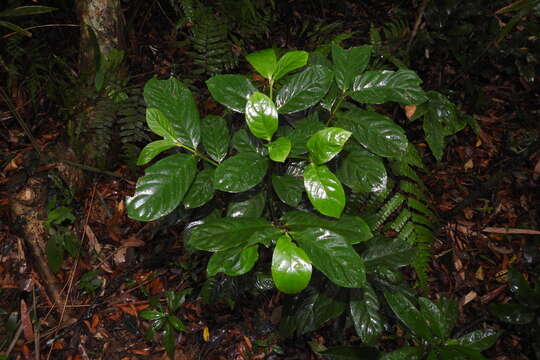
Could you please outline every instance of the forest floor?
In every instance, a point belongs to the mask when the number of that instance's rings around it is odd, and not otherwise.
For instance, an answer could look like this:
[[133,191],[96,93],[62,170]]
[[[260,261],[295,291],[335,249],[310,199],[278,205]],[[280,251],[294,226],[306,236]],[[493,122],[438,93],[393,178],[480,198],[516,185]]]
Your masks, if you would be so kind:
[[[140,311],[150,308],[150,299],[155,296],[162,297],[166,289],[200,289],[205,279],[206,254],[186,252],[181,241],[181,226],[161,222],[141,223],[127,218],[124,198],[132,194],[137,176],[126,166],[119,165],[109,174],[84,171],[88,180],[84,189],[75,193],[72,202],[64,205],[74,217],[70,228],[82,245],[81,257],[67,256],[57,275],[60,282],[59,296],[67,300],[61,310],[55,308],[55,302],[45,290],[46,280],[40,276],[21,235],[20,222],[10,211],[10,204],[21,185],[36,174],[51,179],[58,164],[42,165],[18,123],[11,117],[0,118],[5,136],[0,137],[0,151],[11,159],[0,167],[0,316],[7,320],[11,314],[20,314],[22,321],[18,327],[12,322],[6,333],[0,335],[0,343],[10,350],[13,359],[29,359],[39,352],[42,359],[166,359],[162,343],[144,339],[144,329],[149,325],[139,317]],[[486,101],[482,111],[471,114],[479,124],[479,133],[468,128],[451,138],[442,161],[437,163],[429,154],[425,142],[417,142],[418,149],[426,149],[424,157],[429,170],[422,174],[432,193],[432,205],[441,218],[440,227],[432,244],[433,257],[430,266],[429,296],[456,297],[459,301],[459,334],[486,326],[504,330],[496,345],[484,353],[487,358],[500,360],[535,359],[525,326],[501,324],[488,310],[490,304],[514,301],[507,279],[508,270],[515,269],[528,280],[540,262],[540,153],[532,147],[540,138],[538,123],[523,121],[516,108],[525,109],[539,117],[538,89],[515,78],[494,75],[491,81],[481,85]],[[175,359],[319,359],[308,344],[334,345],[338,343],[360,344],[352,328],[336,337],[338,329],[328,326],[293,340],[280,341],[274,333],[282,310],[282,294],[271,292],[261,295],[245,294],[234,303],[205,304],[200,298],[191,297],[183,304],[181,312],[187,331],[179,336]],[[41,149],[56,144],[64,136],[65,124],[52,114],[39,114],[46,119],[32,134]],[[435,82],[426,66],[422,74],[427,85]]]

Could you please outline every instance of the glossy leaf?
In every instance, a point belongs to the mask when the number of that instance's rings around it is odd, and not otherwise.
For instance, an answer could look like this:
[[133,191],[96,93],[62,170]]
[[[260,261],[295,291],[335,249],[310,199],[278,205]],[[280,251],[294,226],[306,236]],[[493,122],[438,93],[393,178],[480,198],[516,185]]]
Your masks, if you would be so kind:
[[299,248],[293,243],[288,235],[283,235],[278,239],[273,253],[271,269],[273,280],[278,290],[285,293],[291,294],[299,292],[307,286],[311,278],[312,268],[309,258],[301,248]]
[[229,276],[240,276],[250,271],[257,261],[259,256],[258,251],[258,245],[256,245],[243,248],[234,248],[222,251],[215,252],[210,259],[207,266],[207,272],[209,276],[215,276],[217,273],[222,272]]
[[388,304],[394,313],[404,324],[421,338],[427,341],[432,341],[433,336],[426,320],[409,299],[409,298],[400,292],[393,292],[385,291],[384,295]]
[[255,152],[262,156],[267,156],[267,148],[263,146],[260,140],[256,138],[252,135],[248,133],[246,129],[240,129],[234,133],[231,144],[239,152]]
[[245,111],[247,124],[252,134],[256,137],[270,141],[278,126],[278,116],[276,107],[272,100],[264,94],[259,92],[254,92],[248,100]]
[[174,142],[178,140],[175,129],[173,128],[172,123],[159,109],[155,108],[147,108],[146,113],[146,120],[147,124],[152,131],[156,134],[163,137],[165,140],[169,140],[170,142]]
[[366,243],[367,249],[362,254],[367,270],[373,270],[380,267],[396,268],[411,264],[415,258],[417,250],[405,240],[398,237],[393,238],[377,237]]
[[399,349],[383,355],[379,360],[420,360],[422,355],[422,347],[403,347]]
[[164,313],[158,311],[147,309],[146,310],[142,310],[139,314],[139,315],[142,319],[149,320],[156,320],[162,318],[166,316]]
[[268,166],[268,159],[262,157],[258,154],[254,152],[241,152],[234,156],[227,159],[218,166],[215,172],[214,183],[215,188],[219,190],[234,193],[246,191],[260,183],[266,174]]
[[196,208],[202,206],[212,199],[214,195],[214,187],[213,183],[214,179],[214,174],[215,170],[212,168],[208,168],[199,172],[196,176],[183,201],[184,206],[188,209]]
[[275,69],[273,76],[272,75],[273,80],[277,81],[288,73],[302,67],[306,65],[309,55],[306,51],[289,51],[282,56],[279,60]]
[[162,152],[167,150],[175,146],[174,142],[165,139],[161,140],[154,141],[148,144],[144,147],[140,153],[137,161],[137,165],[144,165],[151,161],[158,155]]
[[239,113],[244,113],[247,101],[253,93],[257,91],[249,79],[241,75],[232,75],[229,74],[225,75],[218,75],[214,76],[208,80],[206,82],[208,89],[215,100],[228,108]]
[[511,324],[523,325],[532,323],[535,318],[535,314],[534,310],[528,308],[520,304],[514,303],[508,303],[506,304],[490,304],[489,308],[492,313],[498,318],[502,321]]
[[246,56],[247,60],[260,75],[267,79],[271,79],[275,71],[277,63],[277,58],[274,49],[267,49],[252,53]]
[[321,130],[311,136],[307,143],[307,147],[312,161],[318,165],[326,163],[332,159],[342,150],[344,145],[351,135],[351,132],[337,127],[330,127]]
[[430,116],[424,117],[423,125],[423,129],[425,134],[425,138],[430,148],[430,149],[437,161],[442,161],[443,152],[445,145],[445,137],[443,128],[438,118]]
[[307,68],[303,71],[291,77],[283,86],[276,95],[276,103],[279,113],[286,114],[304,110],[314,105],[322,99],[327,92],[332,82],[333,74],[331,70],[320,65],[315,65]]
[[202,143],[208,155],[215,161],[220,162],[225,158],[228,152],[230,135],[229,134],[229,130],[226,121],[221,117],[213,115],[207,115],[202,121],[201,125],[202,139]]
[[392,101],[405,105],[418,105],[428,100],[427,96],[420,86],[422,81],[414,71],[402,69],[396,72],[384,70],[372,71],[368,71],[354,79],[350,96],[355,100],[361,103],[378,104]]
[[167,317],[169,322],[175,330],[185,332],[187,332],[187,329],[180,319],[174,315],[171,315]]
[[385,190],[388,184],[388,177],[385,165],[380,157],[368,151],[362,150],[354,150],[347,155],[340,165],[337,175],[341,182],[353,190],[360,193],[379,192]]
[[180,204],[194,179],[197,171],[196,166],[196,161],[194,157],[186,154],[174,154],[160,160],[145,170],[145,175],[138,179],[134,195],[126,199],[126,203],[129,217],[136,220],[143,221],[150,221],[158,219],[170,213]]
[[297,232],[312,228],[320,228],[328,230],[344,237],[351,245],[366,241],[373,237],[370,229],[366,222],[361,218],[357,216],[344,215],[337,221],[322,218],[312,213],[301,211],[289,211],[283,216],[283,220],[287,228],[291,231]]
[[286,137],[279,137],[274,141],[268,144],[269,151],[269,155],[270,159],[276,162],[284,162],[287,158],[290,152],[292,145],[290,140]]
[[[456,320],[457,306],[450,307],[449,300],[441,299],[439,305],[428,299],[421,296],[418,300],[422,315],[427,321],[431,330],[433,331],[436,336],[443,340],[451,336],[451,331],[455,325]],[[451,310],[452,312],[444,310]]]
[[163,345],[169,358],[171,359],[174,357],[175,349],[175,342],[176,338],[174,330],[172,326],[168,321],[164,325],[162,335]]
[[476,330],[469,333],[457,339],[458,343],[463,346],[476,351],[480,352],[488,349],[493,346],[501,334],[493,329],[488,328],[486,329]]
[[312,228],[297,232],[293,232],[292,235],[306,253],[314,266],[328,277],[335,284],[343,287],[352,288],[358,288],[364,286],[366,282],[366,276],[363,261],[352,246],[341,236],[328,230],[317,228]]
[[375,292],[368,282],[361,290],[355,290],[351,293],[350,308],[350,312],[356,332],[361,339],[363,343],[372,346],[376,344],[383,331],[384,326],[384,322],[379,313],[380,304]]
[[371,152],[383,157],[399,159],[407,151],[408,141],[405,132],[402,128],[389,118],[378,113],[359,109],[354,109],[344,114],[340,115],[340,120],[339,124],[346,129],[352,131],[354,137],[357,141]]
[[236,218],[224,218],[210,221],[194,228],[187,239],[187,244],[196,249],[210,251],[222,251],[237,247],[241,247],[256,243],[256,235],[251,242],[250,238],[259,232],[263,232],[268,229],[273,230],[272,225],[264,219],[256,218],[246,218],[238,217]]
[[247,217],[256,218],[261,217],[265,207],[266,203],[266,192],[262,191],[247,199],[242,201],[230,202],[227,208],[227,217]]
[[510,291],[516,295],[516,299],[522,304],[532,309],[538,309],[540,306],[540,290],[538,281],[535,288],[533,288],[520,272],[513,268],[508,271],[508,283]]
[[144,98],[148,108],[156,108],[168,119],[175,133],[175,139],[188,146],[196,148],[200,140],[200,122],[198,110],[192,94],[188,87],[176,79],[160,80],[153,78],[146,83],[144,90]]
[[300,155],[308,152],[307,145],[308,140],[316,133],[321,130],[325,128],[325,125],[316,118],[307,118],[297,122],[294,126],[296,127],[286,136],[291,140],[292,144],[291,155]]
[[274,190],[282,202],[290,206],[294,207],[298,206],[302,198],[302,194],[304,190],[303,180],[293,177],[289,175],[280,176],[276,175],[272,175],[272,185]]
[[345,50],[336,44],[332,44],[332,58],[334,66],[333,69],[335,74],[336,82],[339,88],[343,92],[348,91],[355,77],[361,74],[366,68],[370,59],[372,50],[372,46],[364,46]]
[[345,206],[345,196],[343,188],[337,177],[324,165],[318,165],[311,164],[306,167],[304,173],[304,185],[309,198],[313,206],[321,213],[328,216],[339,218]]

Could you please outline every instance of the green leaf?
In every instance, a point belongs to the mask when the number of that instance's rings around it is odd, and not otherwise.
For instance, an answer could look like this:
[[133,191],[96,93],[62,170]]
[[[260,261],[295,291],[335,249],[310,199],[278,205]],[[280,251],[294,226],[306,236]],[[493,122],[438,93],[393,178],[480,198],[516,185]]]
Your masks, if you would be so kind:
[[260,75],[267,79],[271,79],[275,71],[277,63],[277,58],[274,49],[266,49],[247,55],[246,58],[247,60]]
[[295,207],[299,204],[302,199],[302,193],[304,189],[303,181],[301,179],[293,177],[289,175],[280,176],[272,175],[272,185],[274,190],[282,202],[290,206]]
[[146,113],[146,120],[147,124],[152,131],[156,134],[171,142],[177,141],[177,136],[171,122],[159,109],[155,108],[147,108]]
[[489,329],[476,330],[469,333],[457,339],[458,343],[463,346],[469,349],[480,352],[488,349],[493,346],[501,334],[501,332],[496,331],[493,329],[487,328]]
[[318,228],[326,229],[343,237],[352,245],[369,240],[373,235],[367,223],[361,218],[357,216],[344,215],[337,221],[322,218],[312,213],[301,211],[289,211],[284,215],[282,220],[290,231],[299,232],[307,229]]
[[284,162],[288,156],[290,152],[292,145],[290,140],[286,137],[279,137],[274,141],[268,144],[269,151],[269,155],[270,159],[276,162]]
[[158,311],[146,309],[147,310],[142,310],[139,314],[139,315],[142,319],[149,320],[155,320],[163,318],[166,316],[164,313]]
[[311,278],[312,268],[310,261],[308,257],[303,250],[299,248],[293,243],[288,235],[283,235],[278,239],[273,253],[271,269],[272,273],[272,278],[278,290],[285,293],[291,294],[300,292],[307,286]]
[[466,126],[466,122],[462,117],[458,116],[458,111],[456,105],[450,101],[447,97],[436,91],[430,91],[427,93],[429,100],[425,105],[427,106],[427,111],[423,118],[429,117],[438,120],[443,128],[444,135],[447,136],[452,135],[462,130]]
[[239,152],[255,152],[262,156],[267,156],[267,148],[263,146],[259,139],[255,138],[244,129],[240,129],[234,133],[232,140],[232,146]]
[[311,160],[318,165],[324,164],[332,159],[342,150],[344,145],[351,135],[351,132],[337,127],[330,127],[321,130],[316,133],[308,140],[307,145]]
[[248,218],[238,217],[236,218],[224,218],[210,221],[194,228],[187,239],[187,244],[196,249],[208,251],[222,251],[237,247],[241,247],[256,243],[258,239],[257,234],[266,230],[273,229],[272,225],[268,221],[258,218]]
[[19,34],[24,36],[31,37],[32,35],[30,32],[24,29],[17,25],[10,22],[4,21],[0,21],[0,26],[2,26],[11,30]]
[[172,327],[178,331],[187,332],[187,329],[180,319],[174,315],[170,315],[169,317],[168,315],[168,320]]
[[21,6],[5,10],[0,13],[0,17],[15,17],[33,15],[41,14],[51,12],[57,10],[57,8],[45,6],[33,5],[35,6]]
[[280,58],[275,69],[274,73],[272,77],[274,81],[277,81],[288,73],[301,67],[306,65],[309,55],[306,51],[289,51]]
[[391,101],[399,103],[403,105],[418,105],[428,100],[426,95],[420,86],[422,81],[414,71],[402,69],[396,72],[384,70],[372,71],[368,71],[353,80],[352,91],[350,95],[353,99],[361,103],[379,104]]
[[504,322],[511,324],[522,325],[529,324],[533,322],[535,318],[535,314],[534,310],[528,308],[520,304],[514,303],[508,303],[506,304],[490,304],[489,309],[497,318]]
[[207,154],[215,161],[220,162],[225,158],[228,152],[230,135],[229,134],[229,130],[226,121],[221,117],[213,115],[207,115],[202,121],[201,126],[202,138],[202,142]]
[[313,206],[321,213],[328,216],[339,218],[345,206],[345,196],[343,188],[336,176],[324,165],[316,166],[318,165],[310,164],[305,168],[304,175],[304,185],[309,198]]
[[183,203],[186,209],[191,209],[196,208],[202,206],[212,199],[214,195],[214,187],[213,183],[215,170],[211,168],[207,168],[199,172],[196,176],[191,186],[183,199]]
[[325,125],[316,118],[310,117],[299,121],[295,123],[294,128],[287,136],[291,141],[292,144],[291,155],[300,155],[308,152],[307,145],[308,140],[317,132],[325,128]]
[[49,267],[53,273],[57,273],[59,271],[64,260],[64,249],[61,242],[62,238],[57,234],[50,236],[47,242],[45,251],[47,258],[47,260]]
[[421,297],[418,300],[422,315],[427,321],[432,332],[442,340],[446,339],[450,336],[456,320],[455,316],[457,312],[457,308],[452,308],[456,313],[448,313],[444,310],[449,308],[446,300],[441,299],[440,306],[427,298]]
[[228,108],[239,113],[244,113],[247,101],[253,93],[257,91],[249,79],[241,75],[232,75],[229,74],[225,75],[218,75],[214,76],[208,80],[206,82],[208,89],[215,100]]
[[425,134],[425,138],[434,156],[438,161],[442,161],[443,152],[445,145],[445,136],[443,127],[441,123],[437,117],[429,116],[425,116],[423,123],[423,129]]
[[200,122],[198,110],[192,94],[188,87],[176,79],[172,78],[165,80],[159,80],[152,78],[146,84],[144,88],[144,98],[146,103],[149,108],[156,108],[167,118],[174,130],[174,139],[195,149],[200,142]]
[[380,306],[379,301],[375,292],[369,283],[366,283],[362,290],[353,290],[351,294],[350,307],[351,318],[352,318],[356,332],[361,339],[363,343],[373,346],[376,345],[379,338],[382,334],[384,326],[384,322],[379,313]]
[[366,243],[367,249],[362,254],[366,267],[369,271],[381,267],[396,268],[411,264],[415,258],[417,249],[414,247],[405,240],[398,237],[393,238],[377,237]]
[[379,360],[420,360],[422,355],[422,347],[404,347],[399,349],[383,355]]
[[167,354],[170,359],[174,358],[175,349],[176,345],[175,342],[176,336],[175,338],[175,333],[172,326],[168,321],[164,326],[162,334],[163,344]]
[[334,70],[336,81],[342,92],[348,91],[354,78],[362,73],[366,68],[371,57],[372,47],[368,45],[347,50],[345,50],[336,44],[332,44],[332,58],[334,66]]
[[421,338],[429,342],[433,341],[433,337],[427,322],[422,315],[409,299],[409,298],[400,292],[393,292],[385,291],[384,294],[388,304],[394,313],[404,324]]
[[181,202],[194,179],[197,171],[196,166],[196,159],[192,156],[184,154],[174,154],[160,160],[156,163],[145,170],[145,175],[138,179],[134,196],[126,198],[126,203],[129,217],[136,220],[143,221],[150,221],[158,219],[172,212]]
[[356,360],[360,359],[365,360],[375,360],[379,359],[379,352],[376,348],[353,346],[334,346],[327,349],[318,353],[321,355],[323,355],[331,360]]
[[437,359],[446,360],[487,360],[480,352],[473,350],[463,346],[455,345],[445,345],[447,346],[442,346],[438,348],[439,352]]
[[356,288],[363,287],[366,282],[366,276],[363,262],[361,258],[354,249],[342,236],[325,229],[319,228],[310,228],[299,232],[293,232],[292,235],[306,253],[314,266],[328,277],[335,284],[343,287],[352,288]]
[[303,71],[291,77],[283,86],[276,95],[276,103],[279,113],[286,114],[304,110],[314,105],[322,99],[327,92],[332,82],[333,74],[331,70],[321,65],[310,66]]
[[407,150],[408,142],[405,132],[401,127],[394,123],[394,121],[387,117],[378,113],[359,109],[354,109],[346,113],[339,115],[340,119],[339,124],[346,129],[352,131],[354,138],[371,152],[383,157],[400,159]]
[[353,190],[362,193],[379,192],[385,190],[388,184],[388,177],[384,163],[380,157],[366,150],[354,150],[348,154],[341,164],[337,172],[337,175],[341,182]]
[[258,245],[254,245],[246,248],[234,248],[216,252],[212,255],[208,263],[207,268],[208,276],[215,276],[217,273],[222,272],[230,276],[240,276],[250,271],[257,261],[259,256],[258,251]]
[[246,191],[260,183],[266,174],[268,166],[268,159],[261,156],[254,152],[241,152],[234,156],[227,159],[217,167],[215,172],[214,185],[216,189],[227,192],[236,193]]
[[162,152],[167,150],[175,146],[174,142],[165,138],[164,140],[160,140],[154,141],[148,144],[144,147],[140,153],[137,161],[137,165],[144,165],[152,160],[158,155]]
[[266,192],[262,191],[255,195],[243,201],[233,202],[229,202],[227,209],[226,217],[247,217],[256,218],[261,217],[265,207],[266,203]]
[[270,141],[278,126],[278,115],[276,107],[272,100],[264,94],[259,92],[254,92],[246,103],[245,114],[246,112],[246,121],[251,132],[256,137]]

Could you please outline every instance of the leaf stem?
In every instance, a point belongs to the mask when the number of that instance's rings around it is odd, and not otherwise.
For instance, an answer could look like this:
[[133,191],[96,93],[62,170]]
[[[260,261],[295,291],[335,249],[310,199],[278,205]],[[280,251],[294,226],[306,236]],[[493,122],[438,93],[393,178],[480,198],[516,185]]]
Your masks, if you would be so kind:
[[327,126],[329,126],[331,122],[335,119],[335,114],[339,108],[346,97],[346,95],[344,92],[340,97],[336,104],[333,108],[331,112],[331,116],[329,118],[326,123]]
[[175,144],[181,148],[185,149],[189,151],[200,158],[217,167],[219,164],[205,155],[190,147],[177,141],[175,141]]
[[272,79],[270,80],[269,81],[269,95],[270,99],[274,100],[273,99],[273,88],[274,80]]

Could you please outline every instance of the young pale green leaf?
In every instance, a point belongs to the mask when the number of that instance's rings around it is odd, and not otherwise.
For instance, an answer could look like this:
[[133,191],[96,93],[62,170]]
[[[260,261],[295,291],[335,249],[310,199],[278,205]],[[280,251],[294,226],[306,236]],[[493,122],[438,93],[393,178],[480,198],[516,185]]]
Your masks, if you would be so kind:
[[256,138],[252,135],[245,129],[240,129],[235,132],[232,138],[231,144],[233,148],[240,152],[255,152],[262,156],[266,156],[268,151],[266,147],[262,144],[261,140]]
[[307,145],[311,160],[318,165],[324,164],[332,159],[342,150],[344,145],[351,135],[351,132],[337,127],[330,127],[321,130],[316,133],[308,140]]
[[214,195],[214,187],[213,183],[215,170],[212,168],[208,168],[199,172],[196,176],[191,186],[183,199],[183,203],[186,209],[191,209],[196,208],[202,206],[212,199]]
[[215,161],[220,162],[225,158],[228,152],[230,136],[228,127],[226,121],[221,117],[214,115],[207,115],[202,121],[201,125],[202,143],[208,155]]
[[159,110],[155,108],[147,108],[146,113],[146,120],[147,124],[152,131],[156,134],[171,142],[177,141],[177,135],[172,125],[172,122]]
[[187,238],[187,244],[196,249],[208,251],[222,251],[237,247],[242,247],[257,243],[257,233],[273,229],[272,225],[267,221],[259,218],[248,218],[239,217],[235,218],[223,218],[207,222],[194,228]]
[[162,152],[167,150],[175,146],[174,142],[168,139],[163,139],[165,140],[160,140],[154,141],[148,144],[144,147],[140,153],[137,161],[137,165],[144,165],[151,161],[158,155]]
[[426,320],[409,299],[409,298],[400,292],[395,292],[385,291],[384,294],[388,304],[394,313],[398,318],[400,320],[419,337],[429,342],[433,341],[433,335]]
[[275,82],[290,72],[302,67],[306,65],[309,55],[306,51],[289,51],[280,58],[277,64],[274,72],[272,77]]
[[316,118],[310,117],[299,121],[294,124],[294,128],[287,136],[291,141],[292,144],[291,155],[300,155],[308,152],[307,145],[308,140],[317,132],[325,128],[325,125]]
[[422,359],[422,347],[409,347],[407,346],[383,355],[379,360],[418,360]]
[[246,104],[245,112],[246,114],[246,121],[251,132],[256,137],[270,141],[278,126],[278,115],[276,107],[272,100],[264,94],[259,92],[254,92],[248,100]]
[[341,236],[328,230],[320,228],[311,228],[298,232],[293,232],[292,236],[306,253],[314,266],[323,273],[335,284],[343,287],[352,288],[359,288],[364,286],[366,282],[366,276],[363,262],[361,257],[357,254],[354,248]]
[[252,53],[246,56],[247,60],[260,75],[267,79],[271,79],[276,69],[277,62],[277,58],[274,49],[266,49]]
[[207,270],[208,276],[215,276],[217,273],[222,272],[229,276],[240,276],[250,271],[257,261],[259,256],[258,251],[258,244],[244,248],[234,248],[216,252],[211,256],[207,266]]
[[260,217],[263,213],[266,203],[266,191],[261,191],[255,195],[245,200],[241,201],[231,201],[228,206],[226,216],[229,217],[247,217],[256,218]]
[[332,58],[334,66],[333,69],[335,74],[336,82],[339,88],[343,92],[348,91],[355,77],[361,74],[366,68],[371,57],[372,47],[368,45],[347,50],[345,50],[336,44],[332,44]]
[[361,218],[357,216],[344,215],[337,221],[326,219],[318,216],[312,213],[301,211],[289,211],[284,215],[282,219],[286,227],[291,231],[297,232],[312,228],[321,228],[337,234],[343,237],[352,245],[369,240],[373,235],[367,223]]
[[336,218],[340,217],[346,203],[344,190],[338,178],[324,165],[319,165],[309,164],[304,171],[304,185],[309,198],[313,206],[322,214]]
[[266,174],[268,167],[268,159],[261,156],[254,152],[242,152],[227,159],[216,168],[214,180],[214,185],[216,189],[227,192],[236,193],[246,191],[260,183]]
[[418,105],[428,100],[427,96],[420,86],[422,81],[414,71],[410,70],[400,70],[396,72],[384,70],[379,70],[375,71],[368,71],[354,78],[350,95],[355,100],[361,103],[378,104],[392,101],[397,102],[403,105]]
[[488,328],[486,329],[476,330],[465,335],[457,339],[458,343],[463,346],[476,351],[480,352],[488,349],[493,346],[501,334],[501,332],[496,331],[493,329]]
[[299,204],[302,199],[302,194],[304,190],[304,186],[302,180],[288,175],[282,176],[274,175],[272,177],[272,185],[274,190],[282,202],[290,206],[295,207]]
[[354,109],[339,116],[340,120],[339,124],[346,129],[352,131],[354,137],[357,141],[371,152],[383,157],[400,159],[407,150],[408,142],[405,132],[402,128],[389,118],[379,113],[358,109]]
[[196,166],[196,160],[193,156],[184,154],[175,154],[162,159],[145,170],[145,175],[138,179],[134,196],[126,198],[126,203],[129,217],[136,220],[143,221],[150,221],[158,219],[172,212],[181,202],[194,179],[197,171]]
[[269,154],[270,159],[276,162],[284,162],[287,158],[290,152],[292,145],[290,140],[286,137],[280,137],[272,142],[268,144]]
[[272,278],[278,290],[285,293],[291,294],[300,292],[307,286],[310,280],[312,272],[312,267],[309,259],[303,250],[299,248],[293,243],[288,235],[283,235],[278,239],[273,253],[271,270],[272,272]]
[[146,83],[144,90],[144,98],[148,108],[156,108],[167,118],[175,133],[174,139],[179,141],[188,146],[196,148],[200,140],[200,122],[198,110],[192,94],[188,87],[176,79],[160,80],[153,78]]
[[356,332],[364,344],[371,346],[376,345],[378,339],[382,334],[384,326],[384,322],[379,313],[380,304],[376,294],[370,284],[367,281],[362,290],[356,289],[351,292],[350,307],[350,312]]
[[228,75],[216,75],[206,81],[208,89],[214,99],[223,105],[232,110],[240,113],[244,113],[247,101],[253,93],[257,91],[249,79],[244,76],[227,74]]
[[353,190],[360,193],[379,192],[387,189],[388,177],[384,163],[380,157],[366,150],[352,150],[341,163],[337,173],[337,175],[341,182]]
[[21,6],[5,10],[0,13],[0,17],[15,17],[33,15],[41,14],[51,12],[57,10],[57,8],[45,6],[33,5],[35,6]]
[[398,237],[392,238],[381,237],[379,238],[375,238],[366,243],[367,249],[362,254],[367,271],[372,271],[380,267],[385,267],[393,269],[411,264],[415,257],[417,250],[405,240]]
[[303,71],[291,77],[283,86],[276,95],[276,103],[279,113],[286,114],[304,110],[314,105],[322,99],[328,91],[333,79],[333,74],[331,70],[321,65],[310,66]]

